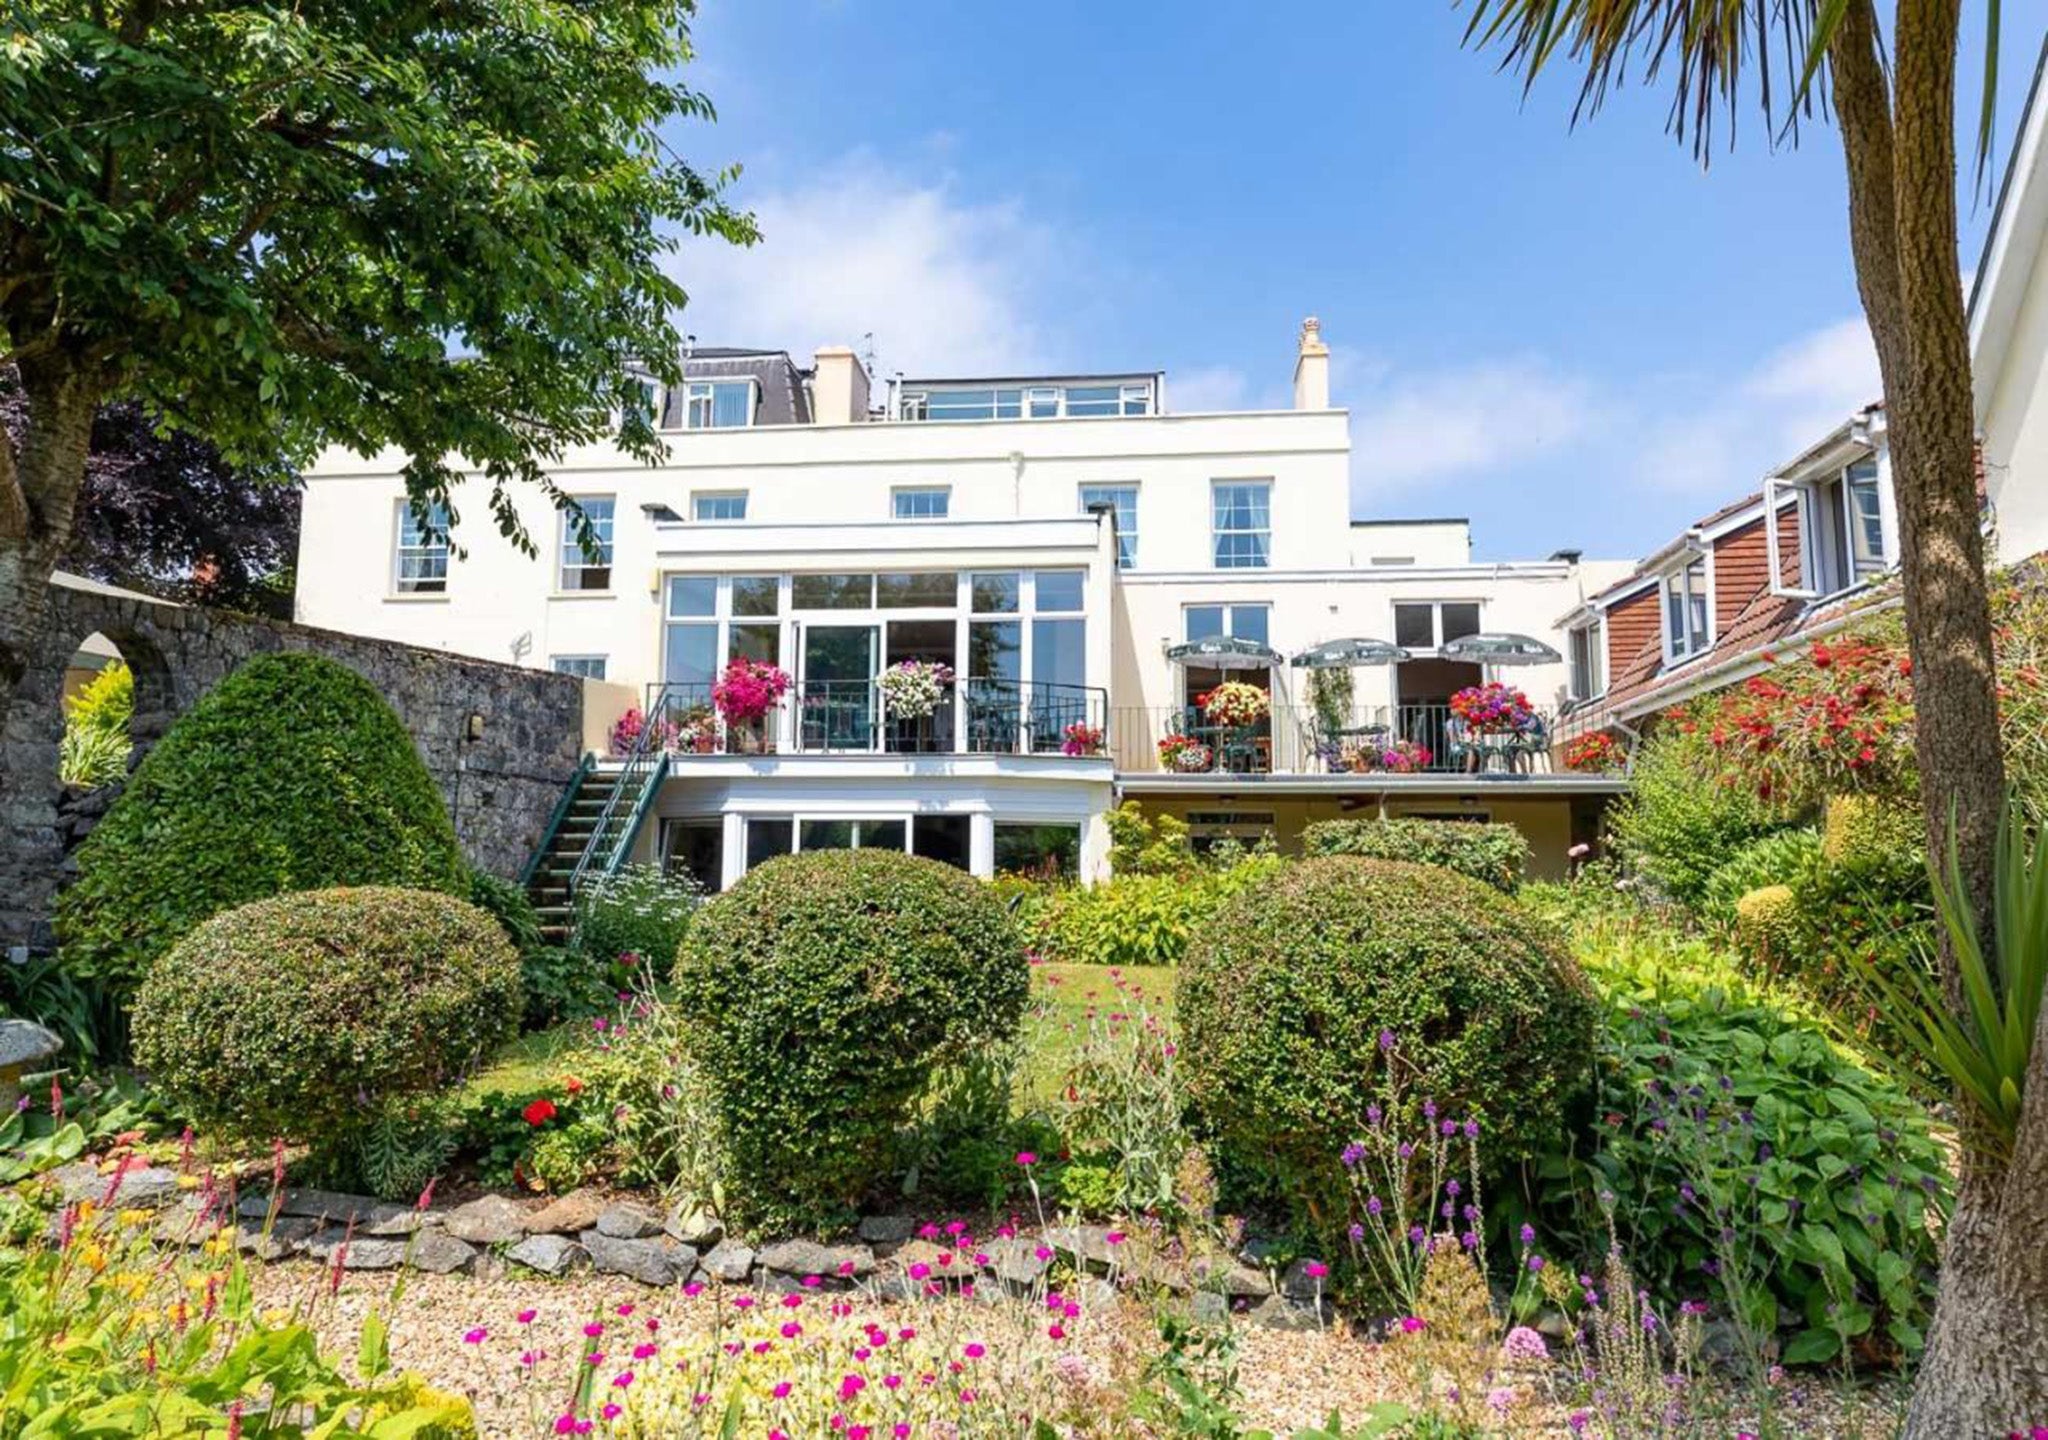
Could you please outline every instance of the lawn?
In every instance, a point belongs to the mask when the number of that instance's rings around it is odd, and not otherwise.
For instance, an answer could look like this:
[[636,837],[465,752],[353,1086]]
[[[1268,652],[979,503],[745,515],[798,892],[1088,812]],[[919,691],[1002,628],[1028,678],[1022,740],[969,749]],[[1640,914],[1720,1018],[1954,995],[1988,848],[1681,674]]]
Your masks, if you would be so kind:
[[1025,1049],[1019,1076],[1019,1100],[1041,1103],[1055,1098],[1060,1080],[1093,1019],[1118,1014],[1152,1013],[1170,1024],[1173,1014],[1174,970],[1169,967],[1110,967],[1082,964],[1046,963],[1033,965],[1031,999],[1025,1025]]

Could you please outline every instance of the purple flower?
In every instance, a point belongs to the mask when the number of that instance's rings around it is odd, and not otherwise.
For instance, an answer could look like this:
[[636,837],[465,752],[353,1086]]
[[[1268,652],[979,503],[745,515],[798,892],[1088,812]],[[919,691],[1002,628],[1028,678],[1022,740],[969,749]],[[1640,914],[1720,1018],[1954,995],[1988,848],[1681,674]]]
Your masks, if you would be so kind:
[[1366,1207],[1369,1214],[1377,1218],[1382,1212],[1383,1207],[1381,1200],[1376,1195],[1368,1196]]
[[1536,1235],[1532,1225],[1525,1223],[1520,1227],[1519,1236],[1521,1242],[1525,1247],[1534,1243]]
[[1366,1152],[1364,1146],[1357,1142],[1352,1142],[1345,1147],[1340,1156],[1341,1162],[1347,1169],[1354,1168],[1364,1159]]
[[1394,1033],[1390,1030],[1383,1029],[1379,1034],[1378,1041],[1380,1049],[1384,1052],[1389,1052],[1395,1048],[1396,1040]]
[[1545,1260],[1539,1255],[1531,1254],[1527,1259],[1527,1268],[1532,1274],[1541,1272],[1545,1266]]
[[1464,1133],[1467,1139],[1476,1139],[1480,1132],[1479,1124],[1476,1119],[1467,1119],[1464,1123]]

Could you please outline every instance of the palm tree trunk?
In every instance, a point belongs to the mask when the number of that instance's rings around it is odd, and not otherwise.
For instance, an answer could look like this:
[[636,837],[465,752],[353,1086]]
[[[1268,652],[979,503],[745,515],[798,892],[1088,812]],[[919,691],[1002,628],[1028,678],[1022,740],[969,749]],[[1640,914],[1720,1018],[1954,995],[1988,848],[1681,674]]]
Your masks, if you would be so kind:
[[[1974,455],[1974,421],[1966,320],[1958,271],[1955,201],[1954,92],[1960,0],[1898,0],[1895,26],[1895,91],[1886,81],[1872,0],[1852,0],[1829,47],[1834,102],[1848,168],[1852,254],[1883,377],[1900,533],[1908,637],[1914,668],[1916,750],[1930,853],[1941,854],[1953,835],[1965,890],[1981,934],[1990,935],[1994,841],[2005,789]],[[2048,1418],[2048,1264],[2038,1240],[2048,1229],[2048,1185],[2015,1183],[2048,1165],[2048,1045],[2036,1043],[2020,1150],[2010,1168],[1994,1161],[1966,1135],[1955,1210],[1947,1230],[1936,1314],[1904,1434],[1911,1439],[2005,1434]],[[1961,1003],[1956,968],[1944,945],[1942,977],[1952,1005]]]

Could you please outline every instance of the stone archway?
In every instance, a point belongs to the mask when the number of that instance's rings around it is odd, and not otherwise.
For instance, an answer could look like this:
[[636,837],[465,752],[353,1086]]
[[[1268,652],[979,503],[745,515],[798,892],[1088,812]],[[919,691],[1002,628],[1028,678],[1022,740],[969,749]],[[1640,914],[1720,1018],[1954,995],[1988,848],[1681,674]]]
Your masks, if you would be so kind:
[[582,682],[572,677],[252,616],[165,601],[60,573],[52,578],[43,626],[0,722],[0,955],[24,945],[37,952],[53,947],[49,907],[64,878],[67,852],[106,806],[97,800],[68,809],[59,773],[64,675],[82,637],[103,634],[121,653],[136,677],[131,762],[228,673],[251,656],[283,650],[316,651],[351,667],[377,687],[407,726],[423,761],[447,800],[459,838],[471,862],[502,876],[515,875],[536,848],[582,753]]

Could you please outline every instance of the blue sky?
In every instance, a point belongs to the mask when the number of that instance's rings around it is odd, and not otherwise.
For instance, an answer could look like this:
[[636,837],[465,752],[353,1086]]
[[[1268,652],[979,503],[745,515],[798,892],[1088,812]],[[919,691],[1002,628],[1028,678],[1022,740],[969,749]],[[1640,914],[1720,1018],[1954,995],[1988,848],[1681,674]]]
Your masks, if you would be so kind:
[[[670,137],[697,164],[744,163],[736,198],[759,214],[764,243],[743,255],[690,245],[677,266],[693,297],[684,325],[704,342],[811,348],[873,337],[884,374],[1163,369],[1177,410],[1286,404],[1298,320],[1316,313],[1334,352],[1333,398],[1353,411],[1353,511],[1361,517],[1469,514],[1480,559],[1528,558],[1567,545],[1604,557],[1645,552],[1815,438],[1876,390],[1847,255],[1839,142],[1824,126],[1775,151],[1751,116],[1705,172],[1665,131],[1666,92],[1632,89],[1571,130],[1575,74],[1560,68],[1524,103],[1519,82],[1461,45],[1463,15],[1446,0],[1253,6],[1040,0],[1024,6],[908,0],[703,0],[692,81],[717,103],[721,121]],[[2040,37],[2007,34],[2000,135],[2011,136]],[[1990,205],[1965,195],[1962,268],[1974,266]],[[1974,105],[1978,44],[1966,45],[1965,105]]]

